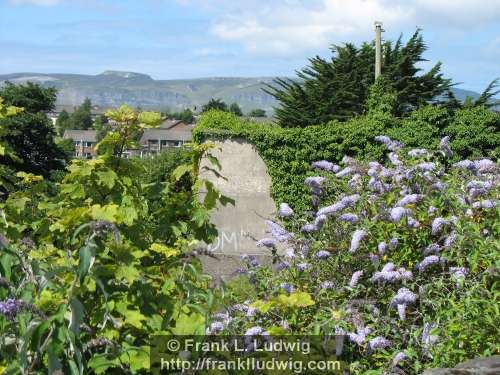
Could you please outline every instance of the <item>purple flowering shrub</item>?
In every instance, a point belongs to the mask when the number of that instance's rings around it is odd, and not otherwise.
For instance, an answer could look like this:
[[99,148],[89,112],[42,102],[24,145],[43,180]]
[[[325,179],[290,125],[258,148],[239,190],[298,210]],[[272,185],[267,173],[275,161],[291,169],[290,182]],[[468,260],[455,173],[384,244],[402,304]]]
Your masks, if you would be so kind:
[[[419,373],[426,367],[453,366],[462,360],[476,356],[492,354],[499,343],[495,321],[498,316],[494,306],[498,306],[498,226],[500,174],[498,164],[486,159],[449,163],[452,152],[448,138],[443,138],[437,151],[404,149],[403,144],[381,136],[376,139],[388,147],[388,161],[385,165],[378,162],[360,162],[349,157],[344,158],[340,167],[326,161],[319,161],[311,165],[319,174],[304,181],[311,191],[311,211],[300,218],[293,213],[293,201],[285,204],[287,215],[279,214],[281,223],[268,221],[270,237],[258,242],[274,253],[275,263],[271,265],[254,264],[242,273],[247,275],[255,297],[241,301],[235,294],[226,309],[228,315],[220,332],[242,333],[251,328],[274,334],[345,334],[346,340],[343,350],[354,374],[376,369],[387,372]],[[285,298],[297,300],[297,305],[279,303]],[[276,252],[277,243],[283,244],[285,250]]]

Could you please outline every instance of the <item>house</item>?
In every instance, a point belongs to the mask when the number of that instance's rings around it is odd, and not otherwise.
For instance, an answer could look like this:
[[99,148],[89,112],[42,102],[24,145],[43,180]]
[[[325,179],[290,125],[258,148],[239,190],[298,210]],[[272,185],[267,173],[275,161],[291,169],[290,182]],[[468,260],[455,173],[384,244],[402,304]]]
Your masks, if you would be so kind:
[[157,128],[145,129],[139,142],[141,146],[141,156],[156,154],[166,148],[175,147],[180,147],[184,144],[191,141],[192,137],[191,130],[174,130],[162,128]]
[[190,132],[192,130],[193,126],[185,123],[181,120],[168,119],[164,119],[158,128],[161,129],[166,129],[178,131],[188,131]]
[[65,130],[63,137],[65,139],[71,139],[75,147],[75,157],[80,158],[91,159],[96,156],[95,146],[97,143],[97,132],[94,130]]

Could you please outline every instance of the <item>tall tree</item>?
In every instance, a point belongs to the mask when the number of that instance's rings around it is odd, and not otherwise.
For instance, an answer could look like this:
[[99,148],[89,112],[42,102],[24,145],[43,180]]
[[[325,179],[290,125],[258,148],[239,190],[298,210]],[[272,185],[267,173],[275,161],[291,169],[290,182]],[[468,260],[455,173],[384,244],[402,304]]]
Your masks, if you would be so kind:
[[229,112],[230,112],[236,115],[237,116],[242,116],[243,114],[243,113],[240,107],[237,103],[232,103],[229,108]]
[[208,103],[202,106],[202,112],[205,112],[209,110],[216,109],[214,110],[228,111],[228,108],[226,103],[220,99],[217,99],[211,98]]
[[58,132],[61,136],[63,135],[65,130],[70,128],[70,116],[68,112],[64,109],[59,113],[59,114],[56,120],[56,127]]
[[92,106],[90,99],[86,98],[82,104],[71,114],[70,118],[70,122],[71,129],[79,129],[84,130],[91,129],[93,123],[92,116],[91,112]]
[[15,160],[0,156],[0,162],[9,166],[13,169],[48,176],[51,170],[61,169],[65,166],[66,158],[65,152],[59,148],[54,141],[55,133],[52,123],[48,118],[45,112],[53,110],[56,98],[56,90],[52,88],[44,88],[38,84],[28,83],[24,85],[15,85],[8,83],[0,90],[0,97],[4,98],[6,104],[25,109],[17,115],[0,120],[0,125],[3,129],[0,135],[0,143],[6,143],[16,156]]
[[[282,126],[297,127],[323,123],[333,120],[345,121],[367,111],[366,102],[370,87],[374,82],[375,48],[374,43],[363,43],[360,48],[348,43],[342,46],[335,45],[331,48],[333,55],[329,60],[317,56],[309,60],[311,64],[297,73],[299,79],[276,79],[274,84],[268,85],[264,90],[280,102],[280,106],[275,109],[275,115]],[[397,102],[395,114],[400,116],[416,108],[426,104],[434,98],[446,92],[451,87],[451,80],[443,78],[440,69],[442,64],[438,63],[424,74],[417,64],[425,60],[422,56],[426,49],[420,30],[417,30],[404,46],[401,37],[395,43],[388,41],[383,44],[383,66],[382,73],[396,92]]]

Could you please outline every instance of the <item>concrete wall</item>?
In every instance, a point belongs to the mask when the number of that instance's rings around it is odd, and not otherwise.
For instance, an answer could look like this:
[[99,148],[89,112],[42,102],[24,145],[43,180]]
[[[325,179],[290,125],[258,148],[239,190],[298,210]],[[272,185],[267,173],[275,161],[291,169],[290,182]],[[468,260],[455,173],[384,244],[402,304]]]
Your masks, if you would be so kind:
[[[208,248],[221,259],[218,261],[204,257],[202,261],[206,272],[218,277],[223,277],[229,274],[242,264],[240,259],[242,254],[249,254],[256,255],[264,261],[270,255],[270,251],[255,247],[255,241],[267,236],[264,220],[273,217],[276,211],[276,207],[270,195],[271,179],[267,171],[266,165],[253,146],[244,140],[234,139],[222,141],[213,141],[216,145],[215,149],[211,150],[211,154],[218,159],[222,167],[221,173],[226,179],[218,177],[212,173],[201,170],[201,176],[210,180],[221,193],[236,200],[235,206],[230,205],[220,208],[212,214],[211,220],[217,227],[219,231],[219,236]],[[201,165],[211,166],[209,162],[205,159]]]

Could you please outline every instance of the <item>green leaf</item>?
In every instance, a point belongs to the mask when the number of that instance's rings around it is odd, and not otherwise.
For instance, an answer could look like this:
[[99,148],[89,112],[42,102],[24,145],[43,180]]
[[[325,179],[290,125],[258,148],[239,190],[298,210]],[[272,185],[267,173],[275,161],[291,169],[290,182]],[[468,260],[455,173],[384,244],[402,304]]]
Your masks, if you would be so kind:
[[172,172],[172,175],[175,181],[179,181],[181,177],[187,173],[189,173],[191,172],[193,167],[191,165],[187,164],[183,164],[179,166]]
[[112,170],[108,169],[108,170],[96,173],[98,177],[98,183],[107,187],[111,190],[113,188],[118,177],[116,173]]
[[80,283],[83,283],[83,280],[88,273],[94,256],[94,252],[92,248],[89,246],[85,246],[80,249],[79,254],[78,276],[79,276]]
[[84,307],[80,301],[75,297],[73,297],[70,302],[71,317],[70,324],[70,330],[74,333],[77,338],[80,333],[80,325],[83,323],[84,319]]
[[205,323],[205,319],[202,315],[197,313],[193,313],[189,315],[182,312],[177,319],[176,324],[174,328],[172,328],[172,333],[176,335],[193,335],[200,334],[200,329],[204,329]]
[[91,207],[90,214],[93,220],[103,220],[111,222],[115,222],[118,212],[119,206],[115,204],[110,204],[103,206],[96,204]]

